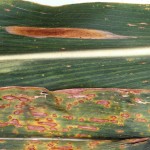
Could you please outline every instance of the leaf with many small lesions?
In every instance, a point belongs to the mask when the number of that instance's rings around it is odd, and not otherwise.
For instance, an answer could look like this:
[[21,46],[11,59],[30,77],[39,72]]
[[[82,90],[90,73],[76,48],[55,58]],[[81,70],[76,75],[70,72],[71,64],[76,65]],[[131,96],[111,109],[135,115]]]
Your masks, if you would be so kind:
[[0,89],[0,94],[1,98],[0,105],[1,112],[0,117],[0,126],[1,128],[0,137],[6,138],[13,137],[55,137],[78,138],[94,138],[104,139],[102,138],[112,139],[144,137],[150,137],[150,121],[149,117],[150,111],[150,90],[146,90],[120,89],[103,89],[99,88],[91,89],[70,89],[54,91],[50,92],[43,88],[21,87],[5,87]]
[[98,149],[105,150],[106,148],[112,150],[139,150],[143,148],[149,148],[149,138],[143,138],[146,137],[150,137],[150,122],[149,118],[150,108],[150,104],[149,100],[150,96],[150,90],[139,89],[141,90],[133,89],[105,89],[101,88],[85,89],[70,89],[54,91],[49,91],[45,88],[31,87],[2,87],[0,90],[0,98],[1,96],[0,107],[1,111],[0,118],[0,148],[5,149],[33,149],[40,150],[41,148],[46,149],[65,149],[71,150]]
[[42,139],[44,140],[36,139],[13,139],[1,140],[0,143],[0,148],[10,150],[39,150],[43,149],[46,150],[46,149],[51,150],[107,150],[105,149],[110,150],[149,150],[150,146],[150,142],[148,138],[142,138],[140,139],[136,139],[118,140],[114,140],[116,141],[110,140],[89,140],[85,141],[81,139],[75,140],[65,139],[67,140],[55,139],[46,139],[48,140]]

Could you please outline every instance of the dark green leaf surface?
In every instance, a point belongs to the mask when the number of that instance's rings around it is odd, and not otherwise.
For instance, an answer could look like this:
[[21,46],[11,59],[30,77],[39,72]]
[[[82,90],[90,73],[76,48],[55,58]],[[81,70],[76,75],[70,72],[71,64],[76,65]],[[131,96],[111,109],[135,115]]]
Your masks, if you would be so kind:
[[[51,7],[39,5],[33,3],[16,0],[2,0],[0,3],[0,40],[0,54],[11,54],[34,53],[44,52],[59,51],[67,51],[92,49],[121,48],[133,47],[150,46],[150,12],[149,5],[126,4],[104,3],[100,3],[78,4],[70,5],[59,7]],[[5,31],[5,26],[16,26],[21,26],[46,27],[60,27],[81,28],[85,28],[101,30],[108,31],[116,34],[128,36],[136,36],[136,39],[120,39],[94,40],[72,39],[49,38],[43,39],[38,39],[21,36],[13,35],[10,34]]]
[[16,85],[23,86],[37,86],[44,87],[50,90],[55,90],[69,88],[91,88],[95,87],[112,88],[146,88],[146,89],[150,88],[150,57],[131,57],[129,58],[110,58],[88,59],[71,59],[57,60],[59,59],[53,60],[23,60],[1,61],[0,64],[0,86],[12,86]]

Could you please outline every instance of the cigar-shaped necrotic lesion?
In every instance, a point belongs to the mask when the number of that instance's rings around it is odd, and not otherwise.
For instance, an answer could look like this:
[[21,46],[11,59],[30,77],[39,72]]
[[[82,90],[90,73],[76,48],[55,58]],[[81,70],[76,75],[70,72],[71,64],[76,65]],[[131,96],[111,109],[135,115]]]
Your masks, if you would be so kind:
[[19,26],[8,26],[4,29],[10,34],[23,36],[35,38],[66,38],[83,39],[119,39],[136,38],[132,36],[127,36],[119,35],[109,32],[105,31],[92,29],[76,28],[47,28],[37,27]]

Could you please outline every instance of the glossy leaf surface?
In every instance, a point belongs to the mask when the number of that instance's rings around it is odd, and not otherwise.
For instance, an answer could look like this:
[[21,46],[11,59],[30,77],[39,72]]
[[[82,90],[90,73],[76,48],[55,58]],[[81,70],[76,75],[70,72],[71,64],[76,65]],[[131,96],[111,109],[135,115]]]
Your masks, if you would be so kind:
[[69,88],[93,88],[97,87],[106,88],[143,88],[147,89],[150,88],[150,75],[149,77],[150,72],[149,68],[150,68],[150,57],[129,57],[127,58],[114,58],[80,59],[69,59],[57,60],[59,59],[53,60],[20,60],[0,61],[0,86],[12,86],[16,85],[23,86],[37,86],[44,87],[50,90],[55,90]]

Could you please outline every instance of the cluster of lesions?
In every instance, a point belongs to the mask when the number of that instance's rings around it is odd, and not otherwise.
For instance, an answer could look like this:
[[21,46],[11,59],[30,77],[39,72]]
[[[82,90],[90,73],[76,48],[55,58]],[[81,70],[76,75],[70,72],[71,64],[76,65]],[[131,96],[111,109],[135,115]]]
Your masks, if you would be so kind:
[[[1,105],[1,109],[6,109],[8,113],[7,114],[6,119],[7,117],[7,121],[2,121],[0,122],[0,126],[3,127],[7,126],[12,125],[16,127],[21,127],[23,126],[23,122],[20,118],[20,117],[24,112],[24,108],[27,104],[28,103],[34,100],[34,98],[33,97],[21,94],[15,94],[17,95],[9,94],[7,95],[3,95],[2,98],[3,100]],[[5,116],[5,113],[4,114]]]
[[25,150],[40,150],[42,148],[50,150],[72,150],[76,149],[77,150],[82,150],[77,148],[78,146],[76,148],[72,142],[65,142],[63,143],[62,141],[62,143],[58,141],[46,141],[34,140],[30,140],[32,141],[28,141],[24,144],[25,146]]
[[[3,102],[7,104],[3,105],[5,104],[2,104],[1,108],[4,109],[7,107],[5,106],[9,107],[9,111],[10,110],[7,117],[7,121],[1,121],[0,123],[0,127],[13,126],[17,128],[25,128],[28,130],[26,131],[31,131],[44,132],[48,130],[56,130],[57,123],[54,121],[55,120],[48,117],[52,114],[48,114],[46,108],[42,107],[36,107],[36,101],[37,97],[20,94],[14,94],[16,95],[10,94],[6,95],[6,94],[2,96]],[[54,117],[54,116],[55,115],[51,116]],[[11,108],[13,109],[10,109]]]

